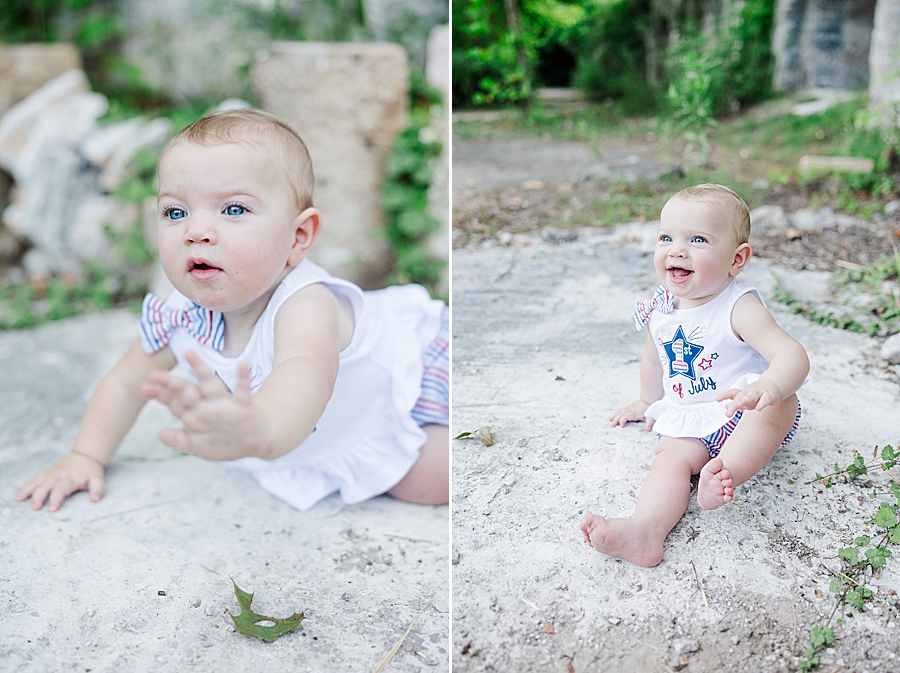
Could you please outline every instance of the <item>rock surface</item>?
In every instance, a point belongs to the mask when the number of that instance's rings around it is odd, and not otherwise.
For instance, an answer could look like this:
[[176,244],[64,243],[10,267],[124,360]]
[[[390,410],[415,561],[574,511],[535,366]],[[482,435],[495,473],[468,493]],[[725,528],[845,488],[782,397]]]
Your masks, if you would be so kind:
[[[136,336],[135,315],[117,311],[54,323],[35,330],[0,333],[0,368],[5,383],[0,391],[0,537],[0,668],[30,673],[53,671],[238,671],[373,671],[424,608],[387,670],[401,672],[448,671],[448,507],[421,507],[382,497],[349,507],[333,496],[301,513],[263,491],[249,475],[172,451],[157,442],[158,429],[175,423],[162,406],[148,406],[107,469],[107,493],[97,504],[77,493],[55,514],[12,501],[21,482],[69,452],[88,394]],[[277,618],[305,612],[301,629],[270,644],[237,634],[226,611],[239,612],[230,579],[254,595],[253,610]]]

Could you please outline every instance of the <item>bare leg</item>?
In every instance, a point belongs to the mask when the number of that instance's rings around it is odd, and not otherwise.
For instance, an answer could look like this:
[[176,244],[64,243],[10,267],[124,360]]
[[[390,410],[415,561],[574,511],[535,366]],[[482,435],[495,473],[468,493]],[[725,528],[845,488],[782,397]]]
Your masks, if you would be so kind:
[[707,448],[697,439],[661,437],[658,443],[651,470],[640,491],[633,517],[626,519],[605,519],[588,512],[581,526],[585,538],[593,548],[602,553],[625,559],[644,566],[654,566],[662,560],[664,539],[686,511],[690,495],[690,477],[698,472],[709,459]]
[[420,457],[407,474],[393,487],[387,493],[398,499],[417,504],[438,505],[449,502],[449,427],[439,425],[424,425],[423,430],[427,433],[427,438],[421,449]]
[[719,455],[708,462],[701,472],[698,493],[698,501],[705,509],[714,509],[732,500],[734,488],[744,483],[761,470],[773,457],[793,425],[797,410],[797,396],[793,395],[778,404],[760,411],[746,411],[725,443]]

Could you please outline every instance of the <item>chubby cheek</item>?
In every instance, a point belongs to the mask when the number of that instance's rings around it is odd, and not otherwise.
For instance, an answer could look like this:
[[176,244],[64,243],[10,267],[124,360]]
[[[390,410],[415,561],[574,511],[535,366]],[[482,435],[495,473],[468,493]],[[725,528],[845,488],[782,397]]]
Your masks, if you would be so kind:
[[180,247],[177,240],[173,240],[173,237],[165,235],[163,232],[159,232],[158,243],[158,253],[159,259],[165,273],[170,280],[174,282],[182,273],[184,262],[181,258]]
[[654,255],[654,268],[656,272],[659,279],[662,280],[665,278],[666,273],[665,268],[666,256],[664,252],[656,251]]

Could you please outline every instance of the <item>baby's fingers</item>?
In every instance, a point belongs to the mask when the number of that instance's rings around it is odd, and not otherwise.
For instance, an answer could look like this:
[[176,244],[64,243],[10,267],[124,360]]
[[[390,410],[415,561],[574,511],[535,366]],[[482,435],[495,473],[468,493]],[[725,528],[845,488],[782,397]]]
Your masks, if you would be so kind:
[[185,356],[200,383],[200,389],[204,398],[212,398],[225,396],[231,392],[215,371],[208,367],[198,355],[192,350],[185,351]]
[[83,488],[79,485],[75,484],[72,480],[68,479],[56,482],[50,491],[48,500],[47,501],[48,509],[51,513],[57,511],[68,496]]
[[248,363],[242,361],[239,365],[238,370],[238,379],[236,388],[234,392],[234,400],[242,404],[249,404],[251,399],[250,374],[250,367]]
[[737,396],[741,389],[733,388],[720,393],[715,399],[720,402],[729,399],[733,399]]

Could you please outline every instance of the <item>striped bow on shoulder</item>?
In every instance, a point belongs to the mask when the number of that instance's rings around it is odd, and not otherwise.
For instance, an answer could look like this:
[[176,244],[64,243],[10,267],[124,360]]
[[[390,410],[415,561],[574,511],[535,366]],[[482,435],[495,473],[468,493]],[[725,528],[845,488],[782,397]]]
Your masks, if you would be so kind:
[[224,344],[225,326],[222,314],[203,307],[193,302],[187,309],[181,310],[172,308],[153,294],[149,292],[144,298],[141,317],[139,321],[140,336],[143,350],[149,355],[161,349],[168,344],[175,330],[179,328],[185,329],[200,344],[221,350]]
[[664,314],[671,313],[674,309],[674,296],[661,284],[657,289],[652,299],[647,299],[639,296],[636,300],[634,315],[635,326],[637,331],[641,331],[649,320],[651,314],[654,310]]

